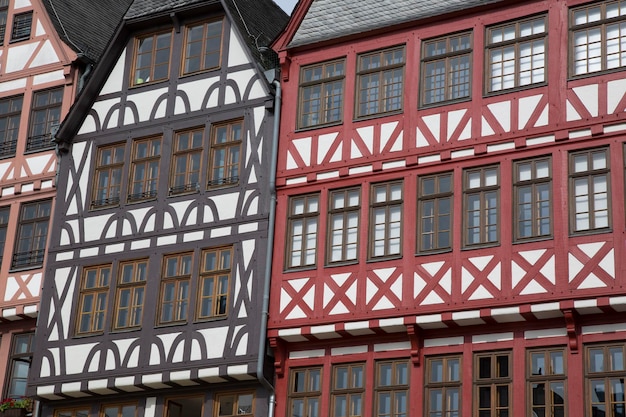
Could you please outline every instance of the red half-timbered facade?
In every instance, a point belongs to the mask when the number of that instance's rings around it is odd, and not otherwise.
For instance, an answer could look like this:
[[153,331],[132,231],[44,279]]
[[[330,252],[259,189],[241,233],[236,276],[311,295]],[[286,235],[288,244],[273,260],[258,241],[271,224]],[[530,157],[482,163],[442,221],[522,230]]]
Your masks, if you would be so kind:
[[626,286],[624,193],[626,132],[626,2],[612,1],[397,1],[392,10],[380,1],[300,0],[288,27],[273,45],[281,58],[283,94],[277,181],[277,221],[269,328],[275,359],[278,416],[486,416],[624,416],[626,363]]

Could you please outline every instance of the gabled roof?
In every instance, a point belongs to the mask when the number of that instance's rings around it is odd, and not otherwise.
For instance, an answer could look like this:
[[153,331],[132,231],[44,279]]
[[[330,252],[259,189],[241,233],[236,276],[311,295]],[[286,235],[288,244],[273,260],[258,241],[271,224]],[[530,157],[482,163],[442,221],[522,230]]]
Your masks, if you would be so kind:
[[93,62],[97,62],[106,48],[120,23],[132,0],[100,0],[87,2],[83,0],[41,0],[56,30],[62,41],[79,54],[83,55]]
[[292,39],[287,39],[288,47],[295,47],[348,36],[409,22],[499,2],[504,0],[346,0],[342,1],[334,0],[300,0],[293,16],[297,19],[298,11],[309,8],[300,22],[290,22],[290,26],[294,23],[297,27]]

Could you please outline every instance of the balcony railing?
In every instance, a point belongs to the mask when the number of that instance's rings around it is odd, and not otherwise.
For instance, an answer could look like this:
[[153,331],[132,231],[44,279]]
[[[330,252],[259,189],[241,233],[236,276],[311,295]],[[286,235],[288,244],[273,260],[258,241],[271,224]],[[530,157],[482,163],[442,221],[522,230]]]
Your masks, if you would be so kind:
[[52,140],[52,136],[49,132],[48,134],[32,136],[28,138],[26,149],[26,151],[34,151],[47,149],[51,149],[55,146]]
[[208,183],[208,187],[215,186],[226,185],[230,185],[235,184],[239,182],[239,176],[232,176],[234,177],[229,177],[219,178],[214,180],[210,180]]
[[133,194],[128,195],[128,201],[132,202],[133,201],[139,201],[149,199],[156,198],[157,194],[157,190],[151,190],[143,192],[139,193]]
[[9,157],[11,157],[15,156],[16,152],[17,142],[17,138],[16,140],[1,142],[0,145],[0,158]]
[[169,192],[170,195],[182,194],[185,193],[194,192],[198,192],[200,187],[200,184],[196,182],[197,183],[191,183],[178,186],[170,187]]
[[45,252],[43,249],[31,251],[16,253],[13,254],[12,263],[12,268],[20,268],[43,265],[44,256]]

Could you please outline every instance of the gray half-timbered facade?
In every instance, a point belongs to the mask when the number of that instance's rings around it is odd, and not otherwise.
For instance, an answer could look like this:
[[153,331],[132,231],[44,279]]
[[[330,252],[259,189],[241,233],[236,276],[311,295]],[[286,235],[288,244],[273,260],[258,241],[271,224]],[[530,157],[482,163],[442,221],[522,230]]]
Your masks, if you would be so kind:
[[267,416],[271,395],[264,358],[266,353],[262,332],[269,231],[271,155],[274,133],[275,93],[273,52],[265,48],[284,26],[288,17],[270,0],[134,0],[103,57],[56,136],[61,155],[48,256],[30,383],[32,392],[42,401],[41,415],[58,417]]

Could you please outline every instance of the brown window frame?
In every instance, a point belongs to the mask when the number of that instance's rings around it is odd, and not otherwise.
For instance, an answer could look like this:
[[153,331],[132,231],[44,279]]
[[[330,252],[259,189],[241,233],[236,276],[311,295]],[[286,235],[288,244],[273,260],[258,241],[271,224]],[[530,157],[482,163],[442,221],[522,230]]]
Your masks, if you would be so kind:
[[[289,198],[286,241],[285,252],[285,269],[291,269],[309,267],[315,265],[317,261],[317,254],[319,233],[320,217],[320,193],[312,193],[303,195],[293,196]],[[294,237],[301,236],[301,244],[299,249],[294,246]],[[301,213],[296,211],[296,203],[300,201],[303,203],[303,209]],[[301,223],[303,232],[299,235],[295,234],[295,227]],[[316,227],[314,233],[305,233],[312,224]],[[299,254],[299,263],[294,262],[294,254]],[[308,262],[309,252],[312,252],[312,261]],[[312,203],[315,207],[315,210],[308,209]],[[313,243],[314,247],[310,248],[308,243]],[[307,238],[308,235],[312,235],[311,237]]]
[[[370,188],[369,221],[369,241],[368,260],[374,260],[385,259],[402,256],[403,248],[403,223],[404,217],[403,213],[404,189],[404,184],[402,180],[396,180],[387,182],[372,184]],[[379,223],[384,226],[382,239],[377,237],[377,231],[379,231],[379,224],[375,222],[376,216],[382,209],[384,216],[384,223]],[[385,195],[384,200],[380,201],[376,200],[378,188],[384,188]],[[399,220],[393,221],[394,210],[399,208]],[[399,186],[400,198],[394,198],[395,187]],[[376,242],[382,242],[383,253],[376,252],[380,246]],[[392,244],[397,241],[398,250],[394,250]],[[395,223],[400,225],[394,228]],[[397,230],[397,236],[394,234]]]
[[[552,237],[553,226],[552,157],[548,155],[529,159],[514,161],[513,166],[513,237],[516,242],[544,238]],[[547,169],[547,176],[541,176],[542,169]],[[521,170],[525,167],[529,168],[528,174]],[[528,228],[531,232],[523,232]],[[546,229],[546,219],[548,224]]]
[[[217,394],[215,400],[215,411],[214,416],[218,417],[253,416],[254,415],[255,407],[254,408],[256,397],[254,391],[243,391],[241,392],[226,392]],[[250,405],[245,404],[246,409],[241,403],[242,397],[251,397]],[[223,405],[230,408],[230,412],[221,409]],[[229,402],[224,399],[226,398],[232,398]]]
[[[185,409],[191,401],[197,403],[190,406],[195,410],[200,406],[200,411],[199,416],[204,416],[203,412],[205,407],[205,398],[203,394],[201,395],[190,395],[171,397],[165,399],[165,407],[162,416],[165,417],[176,416],[185,417],[190,414],[188,409]],[[171,410],[175,410],[176,413],[170,413]]]
[[[608,147],[601,147],[570,152],[568,156],[569,164],[569,190],[570,224],[570,232],[574,234],[600,232],[608,231],[611,227],[611,199],[610,152]],[[582,203],[576,201],[580,195],[576,195],[576,183],[582,184],[581,180],[586,180],[587,186],[587,202],[588,212],[576,212],[577,207]],[[593,155],[600,153],[604,153],[604,159],[605,165],[601,168],[593,168]],[[576,162],[577,156],[586,156],[587,171],[576,171]],[[577,224],[577,216],[582,213],[588,213],[588,228],[579,228]],[[606,195],[606,210],[595,208],[601,200],[592,199],[590,196],[596,196],[602,194]],[[605,189],[604,193],[598,192],[595,184],[595,180],[601,177],[605,177]],[[606,225],[598,224],[603,217],[597,214],[606,211]]]
[[29,40],[31,36],[32,31],[33,15],[33,11],[29,11],[23,13],[15,14],[13,17],[13,22],[11,34],[11,43]]
[[[129,416],[126,414],[124,409],[129,407],[134,409],[134,416],[132,417],[137,417],[138,405],[137,403],[128,402],[126,403],[121,403],[103,404],[98,415],[100,417],[125,417]],[[112,410],[116,414],[111,414]],[[113,410],[117,408],[116,412]]]
[[[125,151],[126,143],[122,142],[105,146],[99,147],[96,153],[93,188],[93,195],[91,203],[91,209],[97,209],[119,205],[122,193],[123,178],[125,174]],[[98,187],[100,174],[106,174],[107,186],[100,188]],[[109,151],[111,151],[111,163],[104,163],[103,160]],[[111,185],[111,179],[114,175],[112,174],[117,174],[117,183]],[[103,190],[104,192],[104,199],[96,199]]]
[[[204,157],[204,139],[205,127],[199,127],[176,132],[174,135],[173,154],[171,162],[171,168],[169,194],[174,195],[196,192],[200,190],[202,170]],[[184,164],[184,171],[179,171],[179,163]],[[194,163],[197,163],[197,169],[192,169]],[[177,178],[183,178],[182,184]]]
[[[289,407],[287,414],[291,415],[296,415],[311,417],[320,417],[325,414],[321,409],[322,398],[323,370],[322,366],[314,366],[306,368],[297,368],[291,369],[289,379],[288,401]],[[293,412],[297,404],[301,404],[301,412],[297,414]],[[312,374],[317,374],[316,378],[312,380]],[[304,378],[300,385],[299,377]]]
[[32,152],[53,149],[54,147],[52,131],[54,127],[60,125],[62,117],[62,108],[64,91],[64,87],[59,87],[51,89],[39,91],[33,93],[28,132],[29,132],[26,145],[26,152]]
[[[23,333],[12,334],[11,347],[8,363],[4,398],[20,399],[27,395],[27,388],[28,375],[25,377],[20,377],[20,372],[15,368],[25,366],[27,369],[27,374],[29,374],[33,355],[35,332]],[[19,389],[14,385],[22,383],[23,389]],[[24,344],[18,340],[26,341]]]
[[[611,369],[614,363],[611,359],[611,351],[617,353],[621,349],[621,362],[623,366],[626,362],[626,343],[623,341],[619,342],[607,342],[604,344],[597,344],[585,346],[584,354],[585,362],[584,370],[585,402],[585,408],[589,416],[598,414],[594,413],[595,407],[602,407],[606,417],[618,417],[611,405],[619,404],[623,415],[626,405],[623,394],[626,387],[624,381],[626,378],[626,369]],[[610,400],[617,395],[607,395],[608,392],[613,392],[611,382],[616,380],[621,382],[621,386],[622,402],[614,402]],[[601,351],[603,370],[594,372],[591,354],[593,350]],[[604,385],[604,400],[597,398],[598,401],[594,401],[593,395],[595,391],[592,387],[594,382]]]
[[[363,410],[365,401],[366,367],[366,363],[356,363],[352,364],[346,364],[334,365],[332,369],[331,409],[330,417],[359,417],[363,415]],[[338,376],[339,372],[346,372],[345,379]],[[356,401],[358,401],[357,407],[353,408]]]
[[[191,301],[191,284],[194,267],[194,251],[174,254],[163,256],[163,269],[160,288],[157,325],[184,324],[189,320],[189,313]],[[173,284],[175,294],[173,300],[166,300],[166,286]],[[175,267],[174,275],[168,275],[168,261],[175,258],[178,264]],[[164,320],[165,308],[169,303],[172,306],[171,319]],[[189,257],[188,264],[188,271],[183,270],[186,257]],[[186,291],[183,289],[186,295],[180,296],[181,286],[186,284]]]
[[[621,46],[625,40],[625,35],[612,39],[617,40],[618,51],[612,55],[617,55],[617,60],[621,61],[621,65],[609,67],[608,56],[608,49],[607,28],[612,25],[616,25],[619,33],[619,26],[626,21],[626,13],[619,15],[624,2],[623,0],[616,1],[605,1],[595,2],[578,7],[574,7],[569,10],[569,76],[573,78],[580,77],[590,74],[594,75],[617,70],[626,66],[626,61],[622,57],[626,51]],[[600,56],[593,56],[596,62],[591,64],[595,68],[599,65],[597,69],[590,69],[589,56],[589,46],[597,42],[588,43],[589,37],[589,32],[599,32],[600,38],[599,47],[590,48],[600,52]],[[585,47],[581,53],[586,58],[576,61],[577,45],[578,41],[576,39],[577,34],[583,34],[588,42],[578,44]],[[591,22],[587,21],[590,9],[598,9],[600,19]],[[617,4],[617,15],[607,17],[607,4]],[[584,70],[578,71],[576,63],[580,61],[585,63]],[[581,21],[577,24],[578,15],[580,14]]]
[[[127,199],[128,202],[135,202],[156,199],[159,182],[162,142],[162,136],[151,137],[134,140],[132,145],[131,164],[131,171],[129,181],[129,187]],[[144,178],[137,178],[139,174],[139,168],[143,168]],[[156,177],[154,170],[156,165]]]
[[[205,71],[219,69],[221,66],[221,61],[224,25],[224,18],[216,19],[188,24],[185,29],[185,33],[181,73],[183,75],[187,75]],[[209,28],[215,24],[219,24],[219,36],[209,36]],[[200,43],[200,54],[190,55],[191,45]],[[191,38],[192,32],[200,27],[202,31],[201,38]],[[198,68],[192,69],[188,68],[190,61],[194,58],[198,59]],[[207,51],[212,39],[217,39],[218,46],[217,50],[213,49]],[[210,56],[217,56],[217,63],[214,65],[209,65],[206,59]]]
[[76,408],[66,409],[55,409],[54,413],[54,417],[90,417],[90,408],[78,407]]
[[[346,58],[332,60],[304,66],[300,68],[298,111],[298,128],[303,129],[341,123],[343,119],[343,109],[344,105]],[[317,93],[317,98],[312,94]],[[341,89],[337,94],[337,88]]]
[[[210,140],[209,179],[206,187],[231,186],[236,185],[240,182],[241,164],[241,157],[245,132],[245,127],[243,118],[214,124],[211,129]],[[216,161],[220,160],[217,152],[224,152],[223,160],[225,165],[221,165]],[[220,140],[220,130],[226,128],[224,140]],[[238,125],[240,137],[237,137],[236,128]],[[223,171],[222,175],[217,173],[218,169]]]
[[0,0],[0,46],[4,45],[4,40],[6,33],[6,28],[8,17],[8,12],[9,0]]
[[[425,379],[424,388],[424,416],[439,415],[445,416],[450,415],[462,416],[462,405],[463,405],[462,387],[463,361],[461,355],[448,355],[444,356],[435,356],[427,357],[424,375]],[[432,396],[436,392],[440,392],[442,409],[438,410],[432,409],[433,405]],[[451,410],[450,394],[454,394],[455,390],[457,396],[458,408]],[[434,366],[440,362],[441,370],[441,379],[433,378],[434,372]],[[457,364],[458,372],[458,379],[454,380],[452,375],[453,369],[449,366],[454,360]]]
[[[352,187],[347,189],[333,190],[329,192],[328,202],[329,208],[327,221],[328,225],[327,238],[328,236],[326,260],[328,265],[354,261],[358,261],[361,208],[361,187]],[[335,237],[338,237],[339,243],[335,245]],[[333,257],[338,251],[340,254],[338,258]],[[356,219],[356,224],[350,224],[354,219]],[[335,225],[336,221],[340,222],[339,226]],[[351,201],[356,197],[356,202]],[[344,205],[340,205],[342,201]],[[350,253],[354,254],[352,257]]]
[[[196,314],[197,320],[204,320],[228,317],[229,309],[231,279],[234,262],[234,252],[232,246],[202,250],[202,263],[199,276],[198,291]],[[215,261],[213,267],[209,261],[209,257],[212,253],[215,257]],[[208,285],[210,292],[206,294]],[[204,305],[208,301],[208,307]],[[207,313],[203,313],[206,309]]]
[[[500,198],[501,178],[499,165],[484,166],[464,169],[463,174],[463,237],[464,247],[468,248],[489,245],[494,245],[500,243],[500,225],[501,227]],[[486,184],[486,175],[490,170],[495,170],[497,182],[495,185],[491,184]],[[479,173],[480,177],[480,185],[470,188],[470,176],[474,173]],[[479,206],[478,210],[470,210],[470,199],[475,196],[479,196]],[[495,209],[488,205],[490,194],[495,192]],[[471,230],[478,230],[478,242],[470,240]],[[478,225],[470,223],[471,213],[476,213],[479,215],[473,217],[478,220]],[[495,210],[495,224],[491,222],[490,215],[492,210]],[[490,237],[493,228],[495,233],[495,240]]]
[[[357,56],[357,67],[355,92],[356,96],[355,103],[355,119],[361,119],[400,112],[403,110],[405,69],[406,61],[406,49],[404,44],[380,50],[363,53]],[[368,77],[377,82],[376,87],[361,87]],[[392,75],[391,81],[400,71],[400,82],[384,82],[386,75]],[[379,65],[374,63],[368,64],[368,62],[376,61],[376,55],[380,63],[385,62],[386,54],[391,54],[389,62]],[[395,53],[401,52],[401,61],[396,61]],[[367,103],[375,103],[372,109],[368,109]],[[372,96],[378,99],[367,100]],[[391,94],[386,90],[390,87]],[[370,94],[375,90],[377,94]]]
[[[79,301],[77,313],[76,328],[76,336],[80,336],[104,333],[106,328],[108,304],[109,293],[112,277],[112,264],[105,264],[101,265],[84,267],[81,276],[79,291]],[[91,272],[95,273],[93,285],[87,282]],[[85,319],[87,320],[87,327],[82,331],[81,327]],[[89,296],[91,300],[90,305],[86,304],[86,300]],[[108,275],[104,272],[108,270]]]
[[[507,410],[509,416],[513,416],[512,410],[513,388],[513,376],[512,351],[499,351],[497,352],[474,353],[474,395],[475,403],[474,407],[475,415],[483,415],[480,411],[488,411],[492,417],[499,416],[498,410]],[[488,359],[490,364],[489,367],[489,376],[483,377],[481,374],[481,359]],[[502,357],[506,357],[508,367],[506,376],[497,373],[502,368],[497,361]],[[500,404],[498,396],[498,389],[506,386],[507,396],[506,404]],[[480,390],[486,388],[489,390],[489,405],[488,407],[480,402],[482,398]]]
[[8,227],[10,220],[10,212],[11,206],[1,206],[0,209],[0,266],[2,263],[3,258],[4,260],[4,255],[5,247],[7,239],[7,233]]
[[[470,30],[423,41],[422,46],[421,75],[421,100],[420,104],[422,107],[439,105],[451,102],[466,100],[471,98],[472,79],[473,39],[473,32]],[[443,74],[437,73],[430,75],[436,69],[441,69],[436,66],[443,64]],[[466,67],[462,67],[465,63],[460,61],[467,60]],[[440,83],[443,78],[442,86],[437,87]],[[465,82],[458,82],[459,78]],[[466,45],[465,49],[461,45]],[[431,94],[428,92],[436,92]]]
[[18,139],[23,103],[23,95],[21,95],[0,99],[0,109],[3,109],[5,102],[7,107],[6,112],[0,113],[0,118],[4,123],[1,124],[7,128],[0,132],[1,139],[0,146],[0,158],[15,157]]
[[[516,89],[527,88],[547,83],[548,67],[548,14],[542,14],[492,26],[486,28],[485,41],[485,90],[487,94]],[[543,31],[526,35],[522,33],[524,24],[535,22],[543,19]],[[530,45],[532,52],[529,59],[530,69],[522,72],[522,48],[526,45]],[[504,60],[505,49],[513,47],[514,54],[513,59]],[[505,29],[513,27],[515,34],[513,38],[505,39]],[[504,74],[504,71],[507,67],[507,62],[513,61],[513,72]],[[543,66],[534,67],[534,60],[536,56],[542,56],[539,61],[543,61]],[[540,45],[536,42],[543,40],[543,52],[534,53],[535,49]],[[492,55],[497,52],[502,56],[502,61],[492,61]],[[499,75],[493,76],[495,63],[500,65]],[[498,87],[494,86],[493,79],[501,79]],[[524,82],[522,76],[525,72],[530,82]],[[505,76],[512,76],[513,85],[504,85],[512,81]],[[539,75],[535,75],[539,70],[541,70]],[[501,34],[495,38],[497,32]],[[541,77],[535,81],[536,76]]]
[[[546,417],[554,417],[567,415],[567,360],[568,353],[565,347],[556,347],[552,348],[532,349],[527,352],[527,379],[528,405],[529,415],[542,415]],[[558,404],[556,400],[556,390],[560,386],[563,394],[562,398],[563,402]],[[555,361],[560,353],[562,372],[558,373],[558,363]],[[549,387],[551,395],[546,395],[546,386]],[[534,410],[541,410],[542,413],[533,414]],[[562,413],[556,413],[554,409],[560,409]]]
[[[50,225],[50,218],[52,207],[52,200],[48,199],[25,203],[20,208],[20,214],[15,241],[15,247],[12,259],[11,270],[41,267],[43,264],[46,251],[48,234]],[[36,209],[32,212],[31,207]]]
[[[454,192],[454,172],[446,172],[422,176],[418,177],[417,226],[417,241],[418,253],[428,253],[452,250],[453,226]],[[448,230],[442,228],[442,220],[448,217]],[[447,201],[449,205],[448,212],[445,211],[445,202]],[[449,178],[447,190],[446,188],[444,178]],[[447,245],[445,242],[444,236],[447,236]]]
[[[405,417],[410,415],[410,371],[411,367],[408,360],[404,359],[379,361],[375,362],[374,399],[375,405],[373,417]],[[389,402],[392,408],[385,413],[380,413],[381,399],[384,395],[390,398]],[[381,368],[390,366],[391,376],[391,380],[387,382],[382,380],[384,373]],[[402,400],[404,398],[403,410],[398,410],[397,406]],[[402,372],[399,371],[404,367],[404,378]]]
[[[135,37],[134,43],[133,57],[130,81],[131,87],[164,81],[169,79],[172,54],[172,48],[173,40],[172,29],[166,31],[154,32]],[[149,52],[140,53],[141,43],[152,37],[152,45]],[[160,37],[164,35],[169,35],[169,43],[168,47],[159,48],[158,42]],[[168,58],[166,62],[156,62],[156,57],[159,52],[167,49]],[[149,66],[138,67],[139,58],[144,55],[149,56],[150,62]],[[163,76],[159,76],[159,78],[155,78],[155,74],[157,67],[163,67],[164,65],[167,69],[167,73]]]
[[[146,290],[148,263],[148,259],[137,260],[120,262],[118,269],[114,320],[113,325],[113,330],[117,330],[136,329],[141,328],[146,294]],[[125,315],[121,314],[125,311]]]

